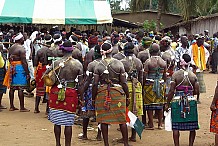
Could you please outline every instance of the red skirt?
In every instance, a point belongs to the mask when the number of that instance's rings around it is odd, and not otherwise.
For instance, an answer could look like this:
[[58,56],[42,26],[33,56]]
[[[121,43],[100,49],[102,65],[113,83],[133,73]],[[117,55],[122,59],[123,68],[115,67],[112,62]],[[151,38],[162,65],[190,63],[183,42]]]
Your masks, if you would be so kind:
[[50,91],[49,98],[49,107],[52,109],[61,110],[71,113],[75,113],[76,111],[76,110],[78,103],[78,95],[76,89],[72,88],[66,88],[65,95],[65,99],[62,101],[58,100],[58,93],[60,89],[55,86],[53,86]]
[[42,78],[43,75],[46,70],[46,65],[42,66],[38,66],[37,68],[36,75],[36,96],[44,96],[45,91],[45,87],[44,82]]

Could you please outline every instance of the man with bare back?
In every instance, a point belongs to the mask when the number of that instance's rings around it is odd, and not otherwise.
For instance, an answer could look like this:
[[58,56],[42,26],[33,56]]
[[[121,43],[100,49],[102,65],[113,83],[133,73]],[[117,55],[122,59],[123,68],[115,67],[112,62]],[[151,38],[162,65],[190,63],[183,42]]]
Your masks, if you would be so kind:
[[3,84],[9,88],[10,88],[9,94],[10,102],[10,111],[18,110],[14,105],[14,94],[15,90],[18,90],[18,94],[20,102],[20,112],[27,112],[31,111],[27,109],[24,107],[24,94],[23,92],[25,88],[26,90],[30,77],[28,67],[26,60],[26,53],[24,47],[22,46],[24,42],[24,38],[22,34],[20,33],[18,33],[14,38],[15,43],[9,50],[9,58],[10,64],[7,71]]
[[[104,43],[101,47],[101,52],[104,58],[104,59],[99,62],[95,68],[94,75],[93,91],[92,96],[93,100],[95,100],[96,117],[96,121],[101,124],[101,128],[105,146],[109,146],[108,139],[108,124],[119,124],[122,133],[124,144],[124,146],[128,146],[128,132],[126,122],[126,107],[128,106],[129,100],[129,94],[128,87],[126,81],[125,74],[125,70],[123,64],[119,60],[112,58],[112,52],[113,48],[111,44],[109,43]],[[100,86],[99,84],[100,81]]]

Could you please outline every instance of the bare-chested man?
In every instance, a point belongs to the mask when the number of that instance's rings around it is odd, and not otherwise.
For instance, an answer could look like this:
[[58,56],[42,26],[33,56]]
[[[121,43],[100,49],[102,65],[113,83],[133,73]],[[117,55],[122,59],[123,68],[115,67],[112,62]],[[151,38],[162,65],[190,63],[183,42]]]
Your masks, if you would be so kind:
[[[92,100],[92,94],[93,76],[95,68],[98,63],[102,58],[100,50],[101,45],[96,45],[94,51],[94,58],[95,60],[89,63],[87,68],[86,75],[87,75],[86,80],[84,86],[84,95],[85,105],[86,106],[82,107],[83,117],[83,135],[80,137],[78,138],[85,140],[87,140],[88,139],[87,134],[87,129],[89,121],[89,119],[95,115],[95,111],[94,106]],[[99,141],[101,140],[101,133],[99,129],[98,132],[96,139]]]
[[94,60],[94,48],[97,44],[98,43],[97,40],[98,40],[97,36],[93,35],[89,37],[88,40],[89,51],[86,55],[85,58],[84,69],[86,72],[88,64]]
[[[126,58],[122,59],[121,62],[123,63],[125,70],[127,74],[127,83],[129,91],[130,97],[130,104],[128,108],[132,112],[137,116],[142,116],[143,114],[143,100],[142,93],[143,75],[143,66],[141,62],[138,58],[135,57],[134,52],[134,44],[130,42],[124,46],[124,53],[126,56]],[[130,138],[128,139],[131,141],[136,142],[136,133],[135,129],[132,128],[132,134]]]
[[153,120],[153,110],[157,110],[156,111],[158,115],[158,128],[161,129],[162,129],[162,118],[163,114],[162,113],[163,109],[163,105],[165,102],[164,91],[165,91],[163,83],[166,81],[166,64],[165,62],[159,55],[160,48],[158,44],[154,43],[155,44],[152,44],[149,50],[151,57],[151,58],[146,61],[144,65],[144,82],[143,87],[144,91],[143,91],[145,110],[147,110],[149,122],[148,123],[148,129],[152,130],[154,129]]
[[117,54],[113,55],[113,58],[120,60],[124,59],[126,57],[124,53],[124,47],[127,42],[127,40],[123,39],[119,41],[118,44],[119,52]]
[[[125,72],[125,70],[123,64],[119,60],[115,59],[112,58],[112,45],[108,43],[104,43],[101,47],[101,52],[105,59],[101,60],[97,65],[95,68],[94,75],[93,93],[92,95],[93,100],[95,100],[96,113],[96,118],[97,122],[101,123],[101,128],[103,136],[105,146],[109,146],[108,139],[108,124],[119,124],[122,134],[125,146],[128,146],[128,133],[126,123],[126,114],[125,116],[126,109],[127,105],[128,107],[129,97],[128,87],[126,83]],[[99,84],[100,81],[100,86]],[[123,95],[125,94],[126,96]]]
[[152,41],[150,37],[146,37],[142,39],[142,41],[143,51],[142,48],[138,54],[137,58],[139,58],[143,64],[144,64],[147,59],[150,58],[149,49],[149,48],[152,43]]
[[49,63],[50,65],[52,61],[56,61],[56,60],[60,59],[61,56],[63,56],[62,52],[63,51],[59,50],[59,45],[62,44],[62,36],[60,34],[56,34],[53,36],[53,40],[54,42],[51,46],[47,51],[48,61],[49,59]]
[[35,57],[35,64],[36,69],[35,73],[36,83],[36,94],[35,105],[35,109],[34,113],[38,113],[40,112],[39,109],[39,104],[42,96],[45,96],[45,90],[46,88],[44,84],[44,81],[41,79],[43,75],[46,70],[46,65],[48,65],[48,60],[47,55],[46,53],[49,48],[49,47],[51,44],[52,39],[51,35],[46,35],[45,38],[45,46],[44,46],[39,50],[38,51]]
[[[61,126],[65,126],[65,146],[71,146],[72,130],[72,126],[74,123],[76,109],[78,102],[78,96],[77,92],[76,87],[78,87],[78,91],[82,96],[83,94],[83,89],[82,85],[83,79],[83,67],[81,63],[76,59],[72,59],[72,53],[73,49],[72,44],[70,41],[65,41],[63,45],[61,48],[64,55],[63,58],[57,61],[53,62],[53,65],[51,65],[55,67],[49,70],[53,71],[58,66],[60,67],[54,72],[56,75],[52,82],[56,83],[52,86],[49,97],[49,109],[50,107],[48,119],[54,124],[54,130],[56,141],[56,146],[61,146],[60,140],[61,132]],[[81,96],[80,98],[81,102],[83,102],[83,98]],[[48,72],[47,70],[46,73]]]
[[23,90],[26,89],[30,78],[28,67],[26,60],[26,53],[24,47],[22,46],[24,42],[23,34],[19,33],[14,37],[15,44],[9,49],[9,55],[10,65],[8,68],[3,84],[9,88],[10,88],[9,94],[10,102],[10,111],[18,110],[14,105],[14,94],[15,90],[18,90],[18,94],[20,102],[20,112],[29,112],[29,110],[24,107],[24,95]]
[[190,131],[189,140],[189,146],[193,146],[196,134],[195,130],[199,129],[198,120],[197,104],[197,100],[194,96],[195,94],[199,94],[199,84],[196,76],[193,72],[189,70],[189,66],[191,62],[191,58],[188,54],[184,54],[181,59],[180,64],[181,69],[175,72],[172,77],[171,85],[167,101],[166,109],[168,112],[168,108],[171,107],[172,125],[174,144],[175,146],[179,146],[179,135],[180,137],[179,131]]

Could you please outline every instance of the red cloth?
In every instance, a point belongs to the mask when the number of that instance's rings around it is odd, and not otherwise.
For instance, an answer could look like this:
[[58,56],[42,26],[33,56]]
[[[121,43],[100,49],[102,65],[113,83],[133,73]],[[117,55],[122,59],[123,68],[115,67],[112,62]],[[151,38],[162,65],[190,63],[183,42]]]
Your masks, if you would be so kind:
[[46,65],[42,66],[43,65],[39,64],[36,71],[36,96],[44,96],[45,88],[44,82],[42,78],[43,75],[46,70]]
[[58,90],[57,86],[53,86],[50,91],[49,98],[49,107],[53,109],[62,110],[67,112],[74,113],[76,112],[76,110],[78,103],[78,95],[76,89],[70,88],[66,88],[65,94],[65,98],[64,101],[58,101],[58,96],[59,88]]

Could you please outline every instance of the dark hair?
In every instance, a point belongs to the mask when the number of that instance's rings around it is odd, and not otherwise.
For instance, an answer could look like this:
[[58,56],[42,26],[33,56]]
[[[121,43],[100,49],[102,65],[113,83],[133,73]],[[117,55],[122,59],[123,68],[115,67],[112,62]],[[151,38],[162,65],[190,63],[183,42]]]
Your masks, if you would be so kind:
[[189,54],[183,54],[182,58],[183,58],[186,63],[190,62],[191,60],[191,58]]
[[106,51],[110,49],[111,49],[111,45],[109,43],[106,43],[102,44],[101,48],[102,46],[102,50]]
[[134,44],[131,42],[127,42],[129,43],[125,44],[124,49],[124,53],[127,57],[128,56],[134,53],[134,49],[133,51],[134,47]]
[[65,47],[72,47],[72,43],[68,40],[64,42],[63,45]]
[[100,45],[96,45],[94,49],[94,59],[98,59],[102,57],[100,50]]
[[56,34],[52,37],[55,39],[59,39],[61,36],[58,34]]
[[45,40],[50,40],[51,39],[51,35],[46,35],[45,38]]

